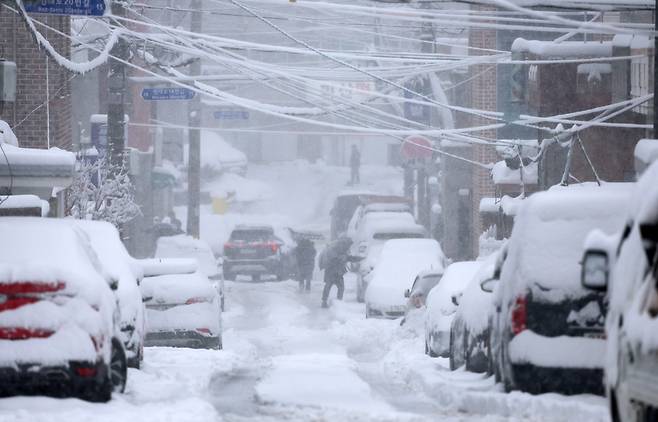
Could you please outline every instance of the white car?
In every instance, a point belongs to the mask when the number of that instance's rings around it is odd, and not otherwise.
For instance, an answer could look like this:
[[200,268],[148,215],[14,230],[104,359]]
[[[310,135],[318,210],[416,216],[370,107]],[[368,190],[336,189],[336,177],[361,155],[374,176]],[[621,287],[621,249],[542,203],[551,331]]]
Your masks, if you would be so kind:
[[165,346],[222,349],[222,333],[220,299],[218,292],[209,279],[199,271],[190,272],[189,260],[159,260],[164,266],[164,271],[158,271],[158,260],[150,260],[146,260],[146,276],[139,287],[147,310],[147,323],[146,346]]
[[0,396],[44,394],[57,397],[78,397],[92,401],[109,401],[112,391],[124,391],[127,373],[125,354],[122,342],[118,338],[118,310],[112,290],[119,285],[104,273],[85,233],[63,220],[17,217],[0,217],[0,256],[0,298]]
[[385,242],[379,261],[373,272],[372,278],[365,295],[366,309],[366,317],[387,318],[393,319],[404,316],[407,309],[407,300],[405,296],[405,291],[412,287],[415,278],[420,272],[429,270],[438,271],[443,270],[445,258],[438,242],[433,239],[396,239]]
[[446,268],[441,280],[430,292],[426,301],[425,338],[425,353],[432,357],[449,357],[450,349],[450,336],[451,324],[457,309],[457,300],[478,271],[482,263],[477,261],[466,261],[451,264]]
[[[377,216],[361,226],[357,239],[357,243],[353,244],[350,254],[363,259],[350,267],[351,271],[357,275],[357,301],[363,302],[365,293],[371,277],[371,273],[378,261],[384,244],[390,239],[409,239],[426,237],[426,229],[422,226],[416,223],[410,213],[376,213],[369,216]],[[388,214],[394,214],[393,218]]]
[[145,312],[139,287],[139,283],[143,277],[142,269],[135,259],[130,256],[119,236],[118,230],[111,224],[106,222],[83,220],[71,220],[74,225],[82,229],[89,237],[91,244],[103,267],[113,279],[118,280],[118,286],[115,293],[117,297],[120,310],[120,331],[119,336],[124,344],[128,365],[135,368],[139,368],[143,357],[143,350],[145,330]]
[[347,227],[346,236],[353,240],[358,232],[359,229],[369,214],[386,212],[391,213],[404,213],[411,214],[411,208],[407,203],[401,202],[389,202],[387,203],[373,203],[361,205],[356,209]]
[[215,257],[209,245],[202,240],[194,238],[190,236],[182,234],[182,235],[160,237],[157,242],[155,258],[186,258],[195,259],[198,264],[199,271],[206,275],[214,284],[220,296],[221,308],[223,312],[224,309],[225,298],[224,293],[224,281],[222,272],[218,261]]

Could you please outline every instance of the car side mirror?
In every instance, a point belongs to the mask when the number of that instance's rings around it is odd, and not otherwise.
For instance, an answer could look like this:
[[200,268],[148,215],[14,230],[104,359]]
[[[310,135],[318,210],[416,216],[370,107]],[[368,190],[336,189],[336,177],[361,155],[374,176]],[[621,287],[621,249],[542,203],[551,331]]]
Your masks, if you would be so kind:
[[118,290],[119,284],[118,280],[114,280],[114,279],[110,281],[109,286],[110,287],[112,291],[114,291]]
[[584,255],[582,262],[581,279],[581,284],[586,288],[597,291],[606,291],[608,286],[609,270],[609,258],[607,252],[600,250],[587,250]]
[[480,284],[480,286],[481,290],[487,293],[493,293],[494,289],[495,289],[495,285],[498,280],[497,278],[489,278],[485,280],[483,280]]
[[459,301],[458,297],[453,295],[451,298],[452,302],[455,306],[459,306]]
[[404,297],[407,298],[409,298],[411,295],[411,293],[409,289],[406,289],[404,293]]

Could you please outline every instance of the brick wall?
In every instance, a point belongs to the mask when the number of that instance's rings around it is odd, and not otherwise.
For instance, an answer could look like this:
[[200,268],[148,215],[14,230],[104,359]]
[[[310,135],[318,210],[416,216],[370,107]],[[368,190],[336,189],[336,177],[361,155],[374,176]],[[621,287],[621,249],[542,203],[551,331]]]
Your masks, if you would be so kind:
[[[471,93],[471,106],[476,109],[495,111],[497,102],[496,77],[496,70],[484,71],[492,66],[490,64],[470,66],[471,75],[481,75],[473,79]],[[478,242],[480,234],[486,229],[483,225],[479,210],[480,200],[484,197],[493,197],[495,193],[495,188],[491,179],[489,170],[474,166],[473,177],[473,185],[471,193],[472,205],[472,231],[473,257],[477,256],[479,247]],[[484,49],[496,49],[496,31],[488,29],[472,29],[469,34],[469,46]],[[478,162],[485,163],[490,163],[498,160],[494,148],[489,146],[477,145],[473,147],[473,159]],[[476,116],[471,116],[471,126],[481,126],[493,123],[493,121]],[[496,140],[496,130],[487,130],[475,133],[473,135]],[[473,11],[490,11],[495,9],[483,6],[473,6]],[[484,51],[471,49],[469,55],[483,55],[492,53]]]
[[[12,61],[16,62],[18,75],[17,84],[17,98],[15,103],[6,103],[0,117],[13,127],[22,147],[46,148],[48,144],[48,119],[50,123],[50,145],[70,150],[72,141],[71,124],[71,98],[70,79],[72,74],[47,57],[44,51],[38,47],[30,32],[17,15],[5,8],[0,7],[0,57]],[[65,33],[70,33],[70,18],[61,16],[33,15],[36,19]],[[60,54],[70,58],[70,44],[69,40],[50,31],[40,28],[42,32]],[[49,117],[47,120],[46,93],[46,71],[48,71],[48,85],[50,98]]]

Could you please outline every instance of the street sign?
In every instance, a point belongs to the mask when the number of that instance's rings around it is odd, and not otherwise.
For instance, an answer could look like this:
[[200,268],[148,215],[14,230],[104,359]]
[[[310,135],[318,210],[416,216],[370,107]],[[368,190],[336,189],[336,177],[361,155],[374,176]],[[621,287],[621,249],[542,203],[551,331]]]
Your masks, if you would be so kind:
[[22,2],[27,13],[38,13],[62,15],[100,16],[104,16],[106,9],[106,5],[105,0],[25,0]]
[[213,115],[215,119],[220,120],[248,120],[250,115],[249,116],[249,111],[244,110],[226,109],[224,110],[220,110],[214,111]]
[[426,137],[418,135],[413,135],[406,138],[403,142],[401,148],[401,154],[405,160],[409,161],[414,160],[430,159],[433,154],[432,142]]
[[143,99],[148,101],[171,100],[189,100],[193,99],[196,93],[188,88],[176,87],[170,88],[143,88],[141,95]]

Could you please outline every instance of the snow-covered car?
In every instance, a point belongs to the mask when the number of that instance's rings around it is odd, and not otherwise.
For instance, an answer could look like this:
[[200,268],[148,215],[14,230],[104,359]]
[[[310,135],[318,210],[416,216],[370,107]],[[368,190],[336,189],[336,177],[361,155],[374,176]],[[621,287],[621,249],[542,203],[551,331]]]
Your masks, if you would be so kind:
[[222,312],[224,309],[225,298],[224,295],[224,284],[223,275],[217,259],[214,255],[209,245],[202,240],[193,238],[192,236],[182,234],[182,235],[160,237],[157,242],[155,254],[155,258],[188,258],[197,260],[199,271],[206,275],[212,281],[219,293]]
[[397,212],[402,213],[407,213],[411,214],[412,210],[408,203],[400,202],[386,202],[384,203],[372,203],[361,205],[356,209],[347,227],[346,236],[350,238],[354,241],[360,227],[363,223],[366,216],[370,214],[385,212],[393,213]]
[[597,228],[611,234],[623,224],[624,209],[629,199],[631,184],[607,184],[600,187],[583,185],[552,188],[548,191],[538,193],[525,200],[516,217],[496,294],[495,331],[492,343],[497,378],[501,379],[507,391],[517,389],[532,393],[557,392],[572,394],[602,392],[602,372],[605,350],[603,327],[606,306],[603,293],[586,290],[580,283],[580,264],[584,240],[590,231]]
[[467,371],[485,373],[490,371],[489,324],[494,311],[492,290],[481,287],[486,282],[492,283],[496,275],[497,262],[499,261],[498,252],[491,255],[483,261],[481,266],[460,297],[456,298],[458,307],[451,325],[450,336],[450,368],[454,370],[464,365]]
[[405,291],[405,296],[407,299],[407,312],[414,309],[419,309],[425,307],[427,295],[440,281],[443,274],[443,268],[427,271],[423,271],[417,275],[411,288]]
[[85,233],[65,221],[39,218],[0,217],[0,257],[0,367],[0,396],[42,394],[58,397],[78,397],[91,401],[108,401],[113,391],[124,391],[127,373],[126,358],[122,342],[119,338],[118,309],[113,291],[119,284],[104,273]]
[[605,388],[612,420],[636,422],[655,420],[658,403],[658,341],[658,254],[658,162],[654,162],[645,172],[635,187],[625,225],[620,232],[610,237],[600,232],[591,232],[587,239],[581,275],[583,284],[590,289],[608,294],[609,307],[605,325],[607,343],[605,365]]
[[375,202],[380,203],[388,202],[401,203],[408,201],[408,199],[400,196],[379,194],[373,192],[365,191],[347,190],[339,193],[334,201],[333,207],[330,212],[331,217],[330,240],[334,240],[346,234],[347,227],[357,208],[361,205]]
[[368,221],[363,223],[356,237],[357,241],[352,244],[350,255],[362,258],[350,266],[350,271],[355,272],[357,284],[356,295],[358,302],[363,302],[372,273],[379,259],[384,244],[390,239],[403,239],[422,238],[426,237],[426,231],[424,227],[416,223],[412,215],[408,213],[393,213],[383,212],[368,215]]
[[278,281],[296,277],[296,262],[294,256],[295,243],[289,229],[276,229],[272,226],[238,225],[234,229],[224,246],[223,265],[223,274],[225,279],[234,281],[237,275],[246,275],[251,276],[253,280],[258,280],[264,275],[275,275]]
[[158,271],[158,262],[146,261],[152,267],[145,270],[146,276],[141,282],[140,289],[147,313],[147,329],[145,346],[164,346],[220,349],[222,345],[222,333],[220,299],[218,292],[207,277],[199,271],[189,272],[188,260],[170,260],[163,259],[158,260],[167,270]]
[[74,225],[82,229],[87,235],[94,250],[106,272],[119,283],[115,292],[119,306],[120,330],[119,336],[124,345],[128,366],[139,369],[143,356],[143,350],[145,331],[145,312],[141,294],[138,286],[143,276],[142,268],[129,254],[121,240],[117,229],[110,223],[98,221],[80,220],[71,220]]
[[395,319],[405,315],[407,307],[405,291],[411,287],[416,276],[422,271],[442,271],[445,259],[444,255],[438,242],[433,239],[394,239],[388,241],[384,244],[379,262],[373,272],[372,279],[365,295],[366,313],[366,318],[384,318]]
[[425,327],[425,353],[432,357],[449,357],[450,351],[450,334],[451,324],[457,308],[457,300],[479,269],[482,263],[478,261],[466,261],[451,264],[446,268],[440,281],[429,293],[426,300]]

